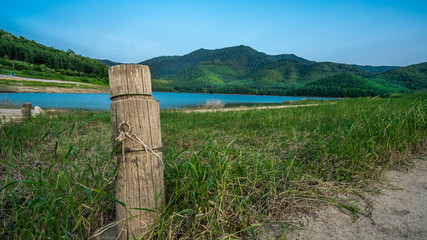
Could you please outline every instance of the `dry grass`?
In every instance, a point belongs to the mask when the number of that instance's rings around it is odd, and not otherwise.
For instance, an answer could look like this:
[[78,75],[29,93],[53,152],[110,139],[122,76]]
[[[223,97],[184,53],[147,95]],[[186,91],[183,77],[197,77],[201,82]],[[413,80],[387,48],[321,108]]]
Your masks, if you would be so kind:
[[217,109],[224,108],[225,104],[225,102],[224,104],[221,100],[217,100],[213,99],[212,100],[208,100],[203,106],[203,108],[210,109]]

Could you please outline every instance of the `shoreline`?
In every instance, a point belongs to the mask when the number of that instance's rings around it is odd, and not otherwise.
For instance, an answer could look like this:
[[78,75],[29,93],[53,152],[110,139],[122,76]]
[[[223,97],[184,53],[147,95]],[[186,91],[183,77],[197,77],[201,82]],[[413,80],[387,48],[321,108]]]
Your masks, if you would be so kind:
[[224,93],[204,93],[186,92],[172,92],[158,91],[154,91],[152,92],[170,93],[178,93],[183,94],[181,93],[190,94],[203,94],[210,95],[214,94],[221,95],[228,95],[247,96],[260,96],[283,97],[293,97],[312,98],[328,98],[341,99],[345,99],[347,98],[339,97],[329,97],[311,96],[298,96],[280,95],[265,95],[247,94],[242,94]]
[[41,91],[38,89],[27,89],[31,87],[25,87],[26,89],[24,90],[18,89],[20,90],[14,91],[12,90],[0,91],[0,93],[60,93],[89,94],[110,94],[108,93],[110,92],[101,90],[93,89],[70,88],[70,89],[65,88],[47,87],[49,89]]
[[109,91],[108,86],[104,86],[81,82],[67,81],[61,80],[47,79],[43,79],[23,77],[3,75],[0,74],[0,92],[3,93],[108,93]]
[[64,80],[54,79],[47,79],[37,78],[27,77],[15,76],[0,74],[0,79],[10,80],[21,81],[27,81],[44,82],[63,83],[79,84],[90,85],[95,85],[93,84],[81,82],[77,82]]
[[[11,90],[3,91],[0,90],[0,93],[75,93],[96,94],[109,94],[109,91],[94,89],[70,88],[45,87],[47,89],[29,89],[32,87],[22,87],[23,89],[19,89],[15,91]],[[214,93],[204,93],[182,92],[173,92],[155,91],[151,91],[154,93],[165,93],[188,94],[196,94],[215,95],[238,96],[249,96],[278,97],[282,97],[303,98],[301,100],[311,99],[316,100],[316,99],[321,100],[331,100],[346,99],[339,97],[329,97],[307,96],[297,96],[275,95],[265,95],[243,94],[236,94]]]
[[[2,84],[0,84],[0,93],[86,93],[91,94],[98,93],[102,93],[109,94],[109,87],[85,83],[60,80],[40,79],[1,75],[0,76],[0,80],[16,81],[14,85],[10,86],[5,86],[5,89],[2,89]],[[207,93],[185,92],[178,92],[154,91],[152,92],[165,93],[190,94],[220,95],[239,96],[253,96],[276,97],[290,97],[310,99],[326,99],[330,98],[337,99],[345,99],[340,97],[331,97],[309,96],[296,96],[278,95],[248,94],[226,93]],[[49,82],[57,84],[59,83],[68,84],[73,84],[77,86],[71,88],[56,86],[26,86],[21,84],[20,82],[38,82],[49,83]],[[79,88],[79,84],[94,88]]]

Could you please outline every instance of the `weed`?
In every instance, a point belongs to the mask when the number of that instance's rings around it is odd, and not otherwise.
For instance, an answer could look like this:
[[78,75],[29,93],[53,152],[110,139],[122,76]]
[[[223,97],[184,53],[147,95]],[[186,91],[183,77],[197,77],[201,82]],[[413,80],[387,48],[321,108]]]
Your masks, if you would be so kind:
[[217,100],[213,99],[212,100],[208,100],[203,106],[203,108],[212,109],[216,109],[223,108],[225,106],[225,102],[224,104],[221,100]]

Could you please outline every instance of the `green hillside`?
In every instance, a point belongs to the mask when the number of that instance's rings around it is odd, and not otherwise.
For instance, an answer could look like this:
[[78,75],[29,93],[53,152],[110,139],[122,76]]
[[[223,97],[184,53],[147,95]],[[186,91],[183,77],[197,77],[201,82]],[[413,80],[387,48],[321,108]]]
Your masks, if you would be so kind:
[[379,77],[386,80],[396,84],[404,86],[407,88],[412,90],[425,89],[427,88],[427,62],[417,64],[405,67],[394,69],[381,74]]
[[263,94],[285,94],[287,90],[302,86],[304,83],[316,80],[339,73],[347,72],[362,76],[370,76],[371,74],[358,68],[343,64],[329,63],[326,62],[305,64],[294,60],[284,59],[274,62],[267,63],[263,62],[257,66],[249,66],[247,59],[239,61],[219,61],[201,62],[194,66],[177,74],[167,76],[163,78],[168,81],[170,87],[177,91],[186,92],[205,92],[240,93]]
[[291,83],[303,83],[313,81],[325,77],[344,72],[349,72],[361,76],[371,76],[372,74],[356,67],[348,65],[329,62],[322,62],[309,64],[305,64],[300,62],[284,59],[271,64],[266,67],[255,72],[251,77],[256,80],[261,79],[265,76],[265,72],[270,72],[274,71],[278,75],[282,76],[282,82]]
[[0,29],[0,74],[8,74],[12,71],[21,76],[67,80],[77,81],[104,85],[108,84],[108,66],[90,58],[79,55],[70,50],[66,52],[42,45],[34,41],[28,40],[21,36],[17,37]]
[[399,66],[380,66],[362,65],[354,65],[354,64],[350,66],[353,66],[359,68],[363,70],[375,73],[382,73],[393,69],[400,68]]
[[314,61],[308,60],[297,56],[293,54],[282,54],[278,55],[271,55],[267,56],[270,57],[268,58],[274,61],[278,61],[283,59],[287,59],[294,60],[298,62],[308,64],[313,63],[317,63]]
[[281,59],[291,59],[305,63],[311,63],[311,61],[298,57],[292,54],[270,55],[257,51],[247,46],[240,45],[242,46],[231,47],[213,50],[200,49],[183,56],[166,56],[155,58],[141,62],[139,63],[141,64],[150,66],[150,68],[153,78],[163,78],[170,75],[180,73],[193,67],[202,62],[221,62],[226,63],[232,67],[238,67],[245,71],[251,71],[265,66]]
[[303,96],[314,96],[337,97],[347,97],[386,96],[390,93],[404,92],[409,90],[399,85],[387,83],[378,79],[369,79],[357,76],[350,73],[343,73],[331,76],[307,83],[302,87],[294,89],[288,92],[288,95]]
[[[367,66],[351,65],[328,62],[314,62],[296,56],[292,54],[268,55],[246,46],[233,47],[214,50],[201,49],[183,56],[161,57],[149,60],[141,63],[149,65],[152,72],[153,82],[153,90],[158,91],[168,91],[214,93],[265,94],[285,95],[299,92],[309,96],[315,96],[320,84],[325,84],[329,81],[337,82],[341,77],[343,81],[358,85],[353,89],[359,89],[349,93],[344,92],[322,91],[322,95],[332,94],[336,96],[369,96],[373,94],[384,95],[388,93],[420,89],[426,88],[425,82],[427,78],[425,71],[425,65],[421,64],[397,69],[393,66]],[[308,84],[324,78],[328,80],[316,82],[314,86]],[[351,87],[343,85],[343,89],[350,89]],[[359,85],[363,82],[364,86]]]
[[111,67],[112,66],[118,65],[123,63],[116,62],[106,59],[93,59],[95,60],[106,65]]

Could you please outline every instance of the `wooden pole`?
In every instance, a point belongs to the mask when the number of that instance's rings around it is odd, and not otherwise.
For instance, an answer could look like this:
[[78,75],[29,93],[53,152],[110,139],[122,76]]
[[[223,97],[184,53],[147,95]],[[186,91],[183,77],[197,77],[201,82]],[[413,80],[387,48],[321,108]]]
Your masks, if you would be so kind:
[[[126,209],[120,204],[116,204],[116,220],[121,221],[118,225],[117,231],[121,239],[133,239],[132,235],[137,236],[146,231],[155,221],[157,214],[153,212],[139,209],[146,209],[159,210],[163,201],[163,189],[164,185],[163,174],[163,164],[160,158],[162,154],[158,151],[161,146],[161,137],[159,103],[152,98],[150,67],[136,64],[115,65],[109,69],[110,97],[113,101],[110,106],[114,142],[122,139],[121,157],[118,161],[119,168],[116,180],[116,199],[126,204]],[[152,151],[146,149],[135,137],[139,138],[144,144],[148,145]]]
[[31,108],[32,104],[27,102],[25,103],[21,106],[21,111],[22,119],[29,119],[31,116]]

